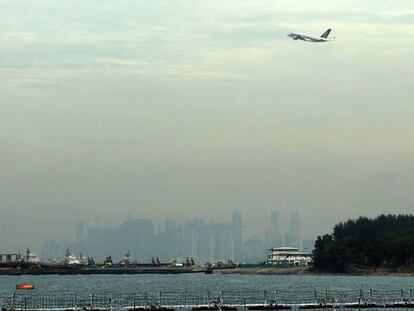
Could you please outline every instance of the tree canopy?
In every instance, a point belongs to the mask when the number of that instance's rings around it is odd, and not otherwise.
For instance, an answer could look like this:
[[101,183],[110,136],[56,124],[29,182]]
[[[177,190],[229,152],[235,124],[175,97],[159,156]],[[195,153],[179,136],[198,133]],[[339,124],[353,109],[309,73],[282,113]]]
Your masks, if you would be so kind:
[[362,217],[337,224],[333,229],[333,233],[318,237],[315,244],[314,257],[314,267],[318,270],[326,270],[338,272],[344,272],[348,271],[350,267],[370,267],[368,268],[383,266],[393,267],[406,266],[413,266],[414,258],[414,215],[381,215],[373,219]]

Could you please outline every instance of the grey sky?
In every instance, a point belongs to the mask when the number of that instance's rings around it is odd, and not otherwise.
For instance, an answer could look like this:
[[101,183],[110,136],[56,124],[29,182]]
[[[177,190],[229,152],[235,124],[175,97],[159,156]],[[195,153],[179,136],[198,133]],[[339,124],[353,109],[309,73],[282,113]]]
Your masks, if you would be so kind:
[[[268,224],[270,209],[278,209],[286,220],[290,209],[300,210],[305,237],[328,232],[334,223],[345,218],[382,213],[412,212],[414,195],[413,95],[414,75],[414,1],[297,1],[293,0],[279,1],[105,1],[6,1],[0,1],[0,246],[10,250],[38,244],[44,237],[72,238],[75,221],[81,218],[100,223],[117,223],[131,210],[136,217],[150,217],[160,221],[168,217],[178,219],[204,217],[215,220],[229,219],[232,211],[238,209],[243,213],[248,233],[261,233]],[[319,34],[332,27],[336,41],[325,44],[313,44],[291,40],[285,34],[291,30]]]

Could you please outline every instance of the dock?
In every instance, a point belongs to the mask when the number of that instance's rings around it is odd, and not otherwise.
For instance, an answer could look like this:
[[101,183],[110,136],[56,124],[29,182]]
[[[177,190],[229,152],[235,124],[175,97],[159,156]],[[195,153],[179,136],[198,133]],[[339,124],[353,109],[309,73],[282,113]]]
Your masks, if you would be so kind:
[[208,268],[169,267],[98,267],[98,268],[62,266],[63,267],[39,267],[17,268],[0,268],[0,275],[10,275],[14,276],[27,275],[91,275],[98,274],[96,275],[110,274],[114,275],[125,274],[172,274],[195,273],[209,273]]

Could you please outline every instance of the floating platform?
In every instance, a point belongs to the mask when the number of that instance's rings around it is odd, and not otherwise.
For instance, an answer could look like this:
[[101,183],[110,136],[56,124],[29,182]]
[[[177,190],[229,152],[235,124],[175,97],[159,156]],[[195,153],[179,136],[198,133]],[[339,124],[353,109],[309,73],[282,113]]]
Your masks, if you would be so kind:
[[249,310],[290,310],[291,308],[291,306],[290,305],[286,305],[270,304],[271,305],[253,306],[248,307]]
[[177,311],[181,310],[196,311],[243,311],[250,310],[254,311],[289,310],[293,311],[306,310],[326,310],[330,309],[355,310],[414,310],[414,293],[412,289],[398,290],[353,290],[343,291],[337,290],[333,291],[307,290],[293,291],[286,290],[268,291],[192,291],[158,292],[118,293],[66,293],[44,294],[36,291],[22,292],[18,291],[0,296],[0,310],[5,311],[120,311]]

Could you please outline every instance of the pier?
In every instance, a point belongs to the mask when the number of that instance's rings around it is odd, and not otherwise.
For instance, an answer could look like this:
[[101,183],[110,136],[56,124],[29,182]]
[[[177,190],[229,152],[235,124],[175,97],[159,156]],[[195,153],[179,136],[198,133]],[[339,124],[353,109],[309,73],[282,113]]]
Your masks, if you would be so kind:
[[178,310],[209,311],[286,310],[324,310],[328,309],[355,310],[367,309],[372,310],[414,310],[414,293],[413,289],[389,290],[308,290],[295,291],[287,290],[263,291],[216,291],[192,292],[188,291],[178,292],[109,293],[92,293],[88,294],[62,293],[18,292],[0,295],[0,306],[2,311],[109,311],[113,310],[126,311],[173,311]]
[[32,267],[34,266],[23,268],[16,267],[10,268],[0,268],[0,275],[18,276],[23,275],[98,275],[109,274],[113,275],[126,274],[172,274],[195,273],[209,273],[211,269],[200,267],[195,268],[189,267],[148,266],[130,267],[94,267],[92,268],[80,266],[68,266],[63,265],[59,266],[39,267]]

